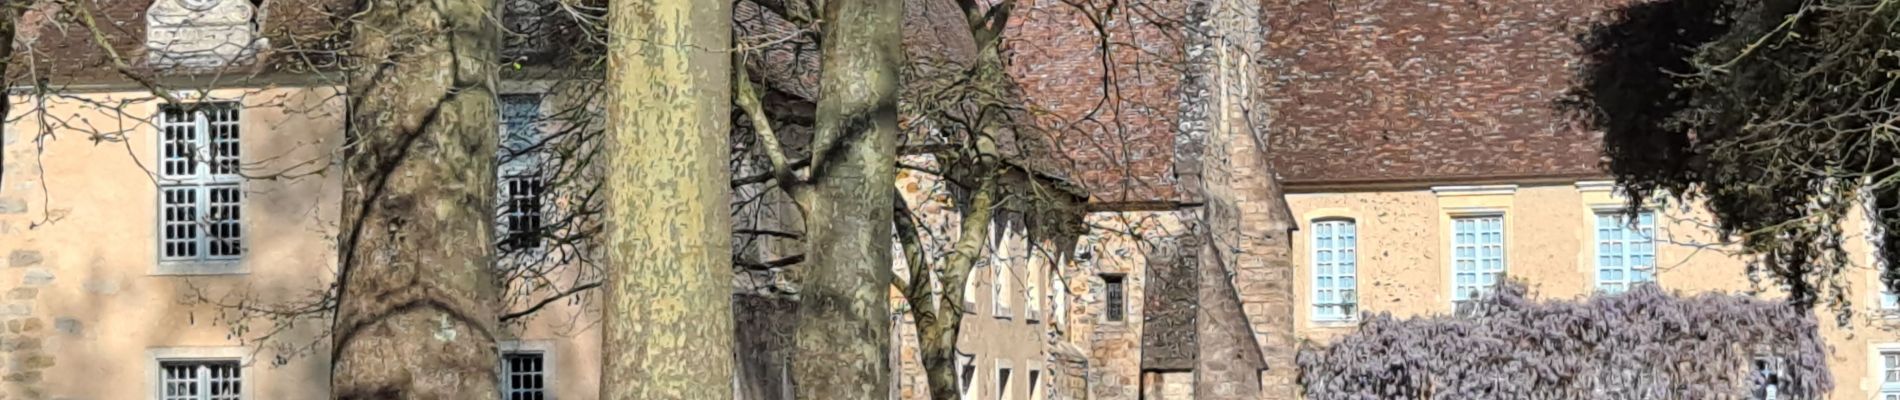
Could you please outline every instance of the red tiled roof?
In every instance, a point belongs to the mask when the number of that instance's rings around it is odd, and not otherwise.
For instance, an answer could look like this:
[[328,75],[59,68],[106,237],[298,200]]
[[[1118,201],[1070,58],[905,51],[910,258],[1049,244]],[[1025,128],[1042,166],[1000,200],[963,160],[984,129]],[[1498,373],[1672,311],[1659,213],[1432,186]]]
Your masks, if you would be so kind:
[[[1175,115],[1179,112],[1178,94],[1180,43],[1178,20],[1185,9],[1178,0],[1145,1],[1142,13],[1119,8],[1111,20],[1102,19],[1103,11],[1051,0],[1022,0],[1004,37],[1009,74],[1015,78],[1038,125],[1046,130],[1057,151],[1059,168],[1090,192],[1092,203],[1166,202],[1176,200],[1179,192],[1172,171]],[[1099,1],[1084,1],[1084,6],[1096,6]],[[1103,31],[1109,33],[1106,46]]]
[[[10,76],[44,78],[58,83],[73,82],[93,83],[124,80],[114,68],[109,56],[94,43],[91,31],[77,21],[61,21],[54,17],[62,12],[50,2],[41,2],[22,16],[21,28],[15,41],[16,59],[33,62],[32,68],[19,64],[7,71]],[[271,42],[271,49],[320,47],[319,41],[333,37],[339,30],[333,17],[353,6],[352,0],[305,0],[264,2],[262,34]],[[154,73],[145,67],[145,14],[155,0],[102,0],[87,2],[106,40],[126,63],[141,73]],[[267,51],[264,55],[276,60],[296,56],[283,51]],[[272,71],[256,70],[248,67],[230,74]],[[265,67],[276,68],[288,63],[263,63]]]
[[1271,151],[1276,169],[1289,185],[1361,182],[1426,181],[1600,175],[1600,134],[1581,130],[1552,105],[1566,86],[1577,61],[1574,37],[1602,12],[1627,0],[1542,1],[1538,0],[1422,2],[1414,1],[1341,0],[1323,1],[1263,2],[1271,32],[1266,57],[1272,128]]

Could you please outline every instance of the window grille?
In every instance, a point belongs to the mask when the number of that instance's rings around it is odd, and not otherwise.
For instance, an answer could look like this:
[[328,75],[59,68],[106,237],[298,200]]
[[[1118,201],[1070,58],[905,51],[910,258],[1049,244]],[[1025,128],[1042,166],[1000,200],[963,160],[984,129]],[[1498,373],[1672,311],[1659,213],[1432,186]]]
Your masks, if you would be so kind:
[[1454,301],[1461,302],[1474,299],[1484,294],[1502,280],[1506,270],[1504,254],[1503,216],[1490,216],[1453,218]]
[[236,260],[244,254],[242,219],[241,131],[239,107],[233,103],[200,103],[162,106],[159,119],[160,139],[159,173],[160,259],[166,261]]
[[1626,214],[1619,212],[1603,212],[1596,215],[1598,289],[1607,293],[1616,293],[1624,291],[1634,284],[1654,281],[1656,272],[1655,241],[1655,217],[1652,212],[1644,211],[1633,221],[1628,220]]
[[235,360],[213,360],[209,361],[160,361],[161,400],[242,400],[243,383],[240,363]]
[[505,369],[503,394],[504,400],[545,400],[548,395],[548,386],[544,357],[542,353],[517,352],[503,354],[503,360]]
[[1356,223],[1350,220],[1317,221],[1313,225],[1313,266],[1314,280],[1313,293],[1314,319],[1324,321],[1350,320],[1354,317],[1356,302]]
[[542,175],[540,151],[542,136],[539,123],[542,99],[540,95],[500,95],[501,145],[498,150],[499,204],[498,232],[502,251],[539,249],[542,245],[546,180]]
[[1119,322],[1125,320],[1125,308],[1124,277],[1117,275],[1105,275],[1103,278],[1105,285],[1105,300],[1104,311],[1105,319],[1112,322]]

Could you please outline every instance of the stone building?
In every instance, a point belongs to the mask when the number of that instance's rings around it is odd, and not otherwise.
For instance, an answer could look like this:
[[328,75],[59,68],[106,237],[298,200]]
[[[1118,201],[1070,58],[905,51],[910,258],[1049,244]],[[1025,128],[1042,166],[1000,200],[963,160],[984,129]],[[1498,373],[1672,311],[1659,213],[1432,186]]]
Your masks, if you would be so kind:
[[[337,33],[330,17],[351,1],[134,0],[86,2],[114,52],[101,51],[88,29],[55,18],[65,10],[41,1],[23,15],[9,82],[43,83],[54,95],[29,98],[30,84],[12,87],[12,108],[0,146],[0,284],[7,289],[3,312],[7,329],[0,333],[0,399],[320,399],[329,397],[328,320],[318,315],[273,320],[266,314],[295,315],[302,311],[270,307],[318,304],[337,271],[336,229],[343,188],[335,159],[344,140],[345,101],[340,82],[285,60],[295,57],[321,64],[325,48],[309,41]],[[521,399],[597,397],[599,350],[598,312],[581,303],[553,300],[533,316],[511,322],[500,336],[504,390]],[[553,111],[572,101],[546,81],[518,76],[501,85],[503,147],[520,148],[519,140],[553,131]],[[526,253],[553,254],[557,245],[514,234],[554,220],[558,207],[527,200],[547,185],[503,162],[497,235]],[[509,293],[547,293],[566,281],[550,276],[545,285],[510,287]]]
[[[1624,1],[1436,3],[1431,2],[1163,0],[1115,13],[1049,0],[1022,0],[1007,34],[1006,65],[1050,147],[1044,153],[1016,154],[1016,180],[1069,188],[1053,196],[1077,213],[1052,215],[1020,203],[1005,207],[969,287],[969,293],[958,369],[969,399],[1288,399],[1297,397],[1293,355],[1302,341],[1324,342],[1352,330],[1363,311],[1413,315],[1444,313],[1485,283],[1505,277],[1526,280],[1543,298],[1585,296],[1650,281],[1679,291],[1755,292],[1741,260],[1723,254],[1694,207],[1657,205],[1628,225],[1618,218],[1626,202],[1603,181],[1596,134],[1580,131],[1551,109],[1575,61],[1570,38],[1599,12]],[[131,21],[108,40],[134,71],[180,87],[216,90],[169,94],[212,108],[172,108],[120,73],[84,32],[48,22],[52,8],[29,11],[17,48],[38,55],[31,72],[66,83],[61,99],[16,105],[0,145],[0,285],[6,285],[0,390],[9,399],[155,399],[167,384],[240,382],[250,398],[326,398],[328,354],[320,348],[263,347],[239,339],[261,330],[285,329],[280,338],[318,340],[324,327],[246,320],[194,298],[289,301],[313,294],[334,278],[340,180],[327,160],[340,150],[344,101],[334,83],[271,62],[311,36],[333,29],[320,17],[349,1],[143,0],[101,3],[101,20]],[[511,390],[564,399],[594,399],[599,380],[597,311],[583,303],[555,302],[540,316],[512,325],[504,345]],[[1825,326],[1839,398],[1868,398],[1900,387],[1883,379],[1900,358],[1900,305],[1878,290],[1873,268],[1849,279],[1862,311],[1846,327]],[[517,75],[504,84],[504,107],[515,117],[545,116],[564,101],[551,82]],[[899,311],[893,321],[895,398],[922,399],[924,386],[909,323]],[[954,207],[930,206],[944,184],[908,174],[901,183],[922,217],[953,221]],[[784,303],[742,296],[741,327],[782,325]],[[953,32],[962,20],[913,6],[912,31]],[[784,336],[754,335],[742,359],[783,360]],[[784,366],[770,361],[741,366],[746,379],[768,381]],[[505,56],[532,62],[547,36],[511,45]],[[782,398],[788,394],[769,384],[743,388],[746,398]],[[184,212],[233,216],[202,227],[174,217]],[[513,179],[508,196],[526,201],[540,185]],[[237,171],[301,171],[272,179],[231,174]],[[513,18],[509,26],[528,30],[542,22]],[[1848,245],[1871,263],[1869,242]],[[777,66],[812,67],[816,60],[797,59]],[[522,208],[505,217],[540,221]]]
[[[1261,24],[1260,3],[1243,1],[1148,1],[1142,13],[1110,14],[1061,2],[1026,2],[1011,33],[1011,67],[1030,108],[1044,111],[1039,121],[1060,153],[1060,168],[1089,194],[1084,224],[1089,229],[1076,238],[1060,274],[1060,294],[1068,297],[1053,346],[1076,348],[1087,356],[1086,393],[1060,393],[1068,398],[1115,399],[1179,399],[1293,398],[1293,288],[1289,235],[1293,226],[1265,147],[1270,125],[1264,105],[1262,57],[1267,31]],[[1126,42],[1100,43],[1102,37],[1126,38]]]
[[[106,39],[114,53],[100,52],[87,31],[50,20],[62,10],[43,5],[26,13],[17,49],[33,56],[9,73],[55,82],[60,96],[41,103],[16,98],[0,164],[0,253],[6,254],[8,288],[0,386],[9,398],[127,398],[210,395],[236,385],[242,395],[263,398],[326,398],[328,345],[320,323],[272,320],[243,307],[315,299],[335,276],[335,229],[341,189],[332,159],[341,151],[344,97],[337,82],[283,61],[290,57],[323,57],[322,47],[301,47],[336,31],[329,18],[348,1],[145,0],[101,3],[97,18],[119,26]],[[1185,390],[1207,398],[1254,397],[1257,391],[1287,389],[1290,342],[1290,298],[1284,249],[1287,218],[1257,145],[1259,127],[1245,122],[1255,85],[1249,55],[1262,45],[1246,26],[1252,6],[1236,3],[1171,4],[1170,18],[1193,18],[1195,28],[1134,29],[1157,42],[1118,53],[1118,68],[1154,61],[1194,67],[1187,77],[1165,69],[1126,78],[1129,112],[1114,117],[1135,130],[1075,130],[1087,76],[1108,77],[1084,48],[1041,47],[1037,43],[1087,44],[1095,33],[1077,29],[1076,15],[1055,2],[1038,2],[1012,28],[1011,71],[1024,82],[1024,102],[1056,111],[1045,115],[1066,146],[1047,153],[1017,155],[1021,179],[1082,188],[1057,196],[1083,212],[1052,220],[1032,207],[1013,206],[994,222],[996,234],[969,290],[963,367],[972,398],[1139,398],[1146,382],[1158,393]],[[503,342],[507,391],[559,398],[592,398],[599,378],[597,311],[584,302],[559,301],[512,325]],[[561,124],[552,114],[573,105],[550,79],[512,72],[501,89],[503,149],[515,149]],[[560,205],[534,202],[540,189],[519,159],[503,157],[503,203],[500,230],[540,224]],[[534,69],[545,40],[512,41],[504,56]],[[740,304],[757,304],[741,318],[771,327],[779,303],[741,297]],[[1141,150],[1126,154],[1082,150],[1090,142]],[[530,30],[543,21],[510,14],[509,27]],[[917,388],[912,369],[899,369],[900,392]],[[757,336],[760,348],[784,347],[777,336]],[[748,396],[772,398],[772,386],[749,387]],[[512,292],[560,291],[557,285],[511,288]],[[741,374],[772,375],[770,362]],[[504,246],[530,246],[503,231]],[[249,342],[259,332],[272,332],[270,344]],[[164,105],[171,96],[197,108]],[[152,94],[150,83],[180,90]],[[510,1],[507,13],[525,9]]]
[[[1264,2],[1265,23],[1275,28],[1264,55],[1273,75],[1265,87],[1272,116],[1271,160],[1282,181],[1297,233],[1291,238],[1296,302],[1292,317],[1299,338],[1322,343],[1353,330],[1361,313],[1390,313],[1397,316],[1442,315],[1490,283],[1505,278],[1523,280],[1537,298],[1564,299],[1618,291],[1646,282],[1685,294],[1705,292],[1775,294],[1771,282],[1752,283],[1745,260],[1732,255],[1708,228],[1713,221],[1697,204],[1650,202],[1633,215],[1601,166],[1601,134],[1582,130],[1554,107],[1578,62],[1574,38],[1604,11],[1628,1],[1438,3],[1434,2],[1337,1],[1333,2]],[[1869,240],[1855,234],[1847,246],[1856,264],[1846,276],[1856,313],[1843,327],[1832,312],[1817,310],[1835,387],[1830,399],[1868,399],[1899,395],[1900,340],[1893,299],[1879,290]],[[1864,217],[1843,222],[1847,232],[1867,232]]]

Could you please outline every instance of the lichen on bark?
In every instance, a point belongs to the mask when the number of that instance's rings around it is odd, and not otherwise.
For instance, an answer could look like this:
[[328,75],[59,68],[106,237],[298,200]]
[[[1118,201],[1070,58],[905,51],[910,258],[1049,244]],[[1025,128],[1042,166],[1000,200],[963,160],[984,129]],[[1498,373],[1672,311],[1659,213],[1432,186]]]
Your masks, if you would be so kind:
[[332,386],[336,399],[497,399],[497,291],[491,266],[493,254],[494,155],[497,147],[495,91],[498,32],[488,19],[495,2],[472,0],[365,0],[349,21],[353,61],[349,84],[348,133],[338,303],[333,335]]

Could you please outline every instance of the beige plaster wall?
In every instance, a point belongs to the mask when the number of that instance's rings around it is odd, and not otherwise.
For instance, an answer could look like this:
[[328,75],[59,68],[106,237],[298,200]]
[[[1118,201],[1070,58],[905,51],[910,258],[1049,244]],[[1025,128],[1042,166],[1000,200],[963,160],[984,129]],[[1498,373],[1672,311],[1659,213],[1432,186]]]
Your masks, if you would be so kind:
[[[1469,212],[1502,213],[1507,220],[1505,236],[1507,275],[1531,285],[1534,296],[1547,299],[1571,299],[1595,293],[1595,213],[1621,209],[1627,200],[1600,182],[1399,190],[1290,193],[1287,199],[1301,230],[1293,238],[1297,333],[1304,339],[1324,343],[1355,328],[1352,322],[1319,322],[1312,319],[1311,223],[1318,219],[1349,218],[1358,223],[1358,301],[1362,312],[1388,312],[1400,317],[1441,314],[1451,312],[1449,248],[1450,217]],[[1744,260],[1727,253],[1707,227],[1711,221],[1698,207],[1677,205],[1650,205],[1657,216],[1657,281],[1663,288],[1688,293],[1758,293],[1774,297],[1772,288],[1757,288],[1749,282]],[[1900,319],[1886,319],[1873,309],[1879,303],[1876,272],[1864,262],[1851,269],[1849,281],[1858,313],[1847,326],[1835,325],[1835,314],[1824,310],[1817,315],[1831,353],[1828,360],[1837,386],[1831,399],[1870,399],[1879,386],[1874,367],[1878,348],[1900,349]],[[1854,240],[1847,246],[1857,259],[1872,261],[1867,240]],[[1859,239],[1866,223],[1857,219],[1848,222],[1845,229]]]
[[[985,247],[982,258],[972,269],[965,304],[955,306],[964,312],[957,345],[959,353],[972,357],[976,367],[968,399],[1031,400],[1030,371],[1040,371],[1038,384],[1046,395],[1052,388],[1049,357],[1049,333],[1055,321],[1050,271],[1067,258],[1068,252],[1058,248],[1060,240],[1050,237],[1036,237],[1020,222],[992,225],[992,236],[1008,225],[1008,237]],[[901,170],[898,185],[917,217],[928,264],[942,266],[961,230],[961,219],[951,201],[950,187],[937,176]],[[910,318],[901,294],[893,290],[895,328],[898,399],[928,399],[928,390],[917,342],[915,321]],[[912,280],[904,257],[894,257],[894,271],[900,276]],[[1007,391],[999,391],[998,371],[1003,366],[1011,369]],[[913,165],[932,165],[929,157],[913,157],[905,161]],[[1007,250],[998,254],[996,245],[1006,246]]]
[[[0,335],[0,352],[8,356],[1,385],[9,399],[76,398],[101,399],[151,399],[156,372],[151,370],[150,354],[155,351],[249,353],[243,372],[246,394],[252,399],[319,399],[328,397],[328,345],[319,335],[328,321],[292,326],[269,343],[244,341],[274,328],[267,320],[234,325],[236,314],[218,312],[219,308],[187,301],[198,290],[219,301],[253,300],[256,305],[310,298],[333,282],[336,266],[335,245],[341,189],[335,153],[342,139],[343,99],[333,89],[260,88],[210,91],[208,97],[242,101],[242,152],[246,173],[258,177],[244,182],[243,225],[247,250],[237,274],[186,276],[157,274],[157,199],[152,170],[158,153],[156,129],[149,123],[158,106],[149,94],[137,92],[82,94],[79,99],[50,99],[43,110],[14,98],[17,109],[4,139],[5,173],[0,192],[0,253],[7,257],[0,281],[9,292],[0,311],[10,329]],[[598,378],[598,330],[592,327],[596,314],[559,303],[508,336],[553,347],[558,399],[594,399]],[[52,134],[36,144],[33,135]],[[124,103],[117,110],[98,105]],[[57,121],[42,130],[39,121]]]

